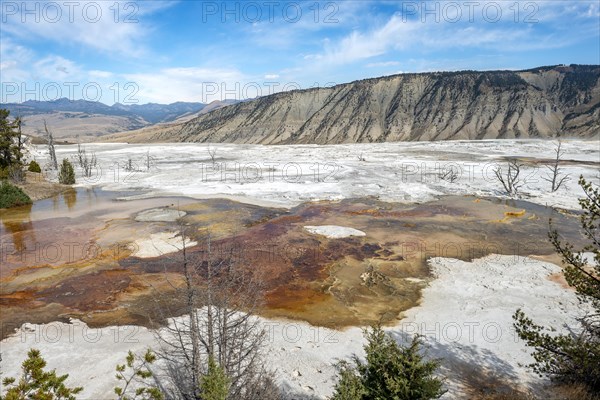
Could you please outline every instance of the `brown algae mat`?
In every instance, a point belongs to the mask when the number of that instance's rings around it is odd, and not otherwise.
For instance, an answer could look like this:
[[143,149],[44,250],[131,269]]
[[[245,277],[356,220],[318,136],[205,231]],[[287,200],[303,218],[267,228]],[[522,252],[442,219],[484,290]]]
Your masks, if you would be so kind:
[[[340,328],[377,322],[392,323],[402,318],[402,312],[418,304],[421,290],[431,278],[427,266],[427,258],[440,256],[468,260],[494,254],[551,256],[554,252],[547,239],[548,220],[551,216],[567,240],[582,245],[576,216],[563,214],[528,202],[455,196],[415,205],[382,202],[375,199],[351,199],[335,202],[306,203],[289,210],[256,206],[222,199],[199,200],[174,198],[116,201],[117,194],[101,191],[92,193],[80,188],[76,194],[46,200],[3,216],[0,231],[3,247],[0,274],[0,295],[2,338],[24,322],[40,323],[76,317],[93,326],[132,324],[152,326],[160,320],[156,313],[157,302],[163,305],[161,317],[174,316],[179,306],[171,291],[183,282],[181,251],[144,258],[135,257],[134,239],[162,232],[178,233],[183,226],[193,243],[186,249],[191,260],[205,260],[207,255],[207,233],[211,238],[211,258],[217,260],[226,258],[260,273],[265,293],[263,316],[304,320],[316,325]],[[366,235],[333,239],[307,232],[306,225],[337,225],[362,230]],[[178,220],[141,221],[134,218],[140,211],[157,208],[185,211],[186,215]]]

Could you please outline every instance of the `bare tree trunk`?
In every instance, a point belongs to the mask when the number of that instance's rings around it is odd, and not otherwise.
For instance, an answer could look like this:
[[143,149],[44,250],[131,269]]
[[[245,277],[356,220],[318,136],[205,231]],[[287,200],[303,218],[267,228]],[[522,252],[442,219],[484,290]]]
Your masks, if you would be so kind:
[[97,164],[96,156],[94,152],[91,153],[91,157],[89,157],[85,149],[81,147],[80,143],[78,143],[78,159],[80,167],[82,168],[83,176],[88,178],[92,176],[93,167],[94,169]]
[[149,151],[148,150],[146,157],[146,170],[149,171],[151,166],[151,159]]
[[23,151],[24,143],[22,137],[22,118],[18,115],[15,119],[15,123],[17,127],[18,131],[17,130],[18,138],[18,143],[17,162],[20,164],[22,160],[23,156]]
[[182,241],[182,250],[184,274],[186,283],[187,301],[188,314],[190,319],[192,354],[192,360],[191,364],[192,370],[192,386],[195,390],[199,389],[200,365],[199,365],[201,356],[199,346],[199,330],[198,326],[195,296],[195,290],[193,280],[193,276],[190,271],[190,268],[188,264],[186,242],[185,228],[181,229]]
[[562,150],[562,142],[563,141],[559,140],[556,147],[555,152],[556,156],[554,161],[552,165],[546,167],[550,171],[548,175],[541,178],[551,183],[551,191],[554,192],[558,190],[562,185],[570,179],[568,174],[562,176],[562,170],[559,166],[561,160],[564,153]]
[[217,150],[215,148],[211,148],[210,144],[207,149],[207,151],[211,159],[213,168],[216,162],[216,154]]
[[48,146],[50,158],[51,167],[55,170],[58,170],[58,164],[57,160],[53,141],[53,137],[52,133],[48,130],[46,121],[44,119],[44,126],[47,137],[48,142]]

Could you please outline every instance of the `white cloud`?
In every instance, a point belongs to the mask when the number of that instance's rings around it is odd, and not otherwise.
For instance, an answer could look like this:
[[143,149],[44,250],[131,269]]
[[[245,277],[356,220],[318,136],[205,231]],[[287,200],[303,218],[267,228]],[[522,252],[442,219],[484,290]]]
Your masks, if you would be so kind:
[[[436,8],[437,14],[418,15],[425,9],[429,11],[434,10],[433,6],[427,6],[423,3],[415,3],[416,8],[422,7],[410,15],[396,14],[379,23],[379,27],[372,29],[355,29],[340,39],[324,41],[322,51],[302,56],[305,66],[313,72],[391,54],[395,51],[427,52],[444,51],[454,48],[469,51],[487,49],[512,52],[561,48],[589,37],[598,36],[597,16],[599,12],[595,2],[577,2],[545,1],[523,4],[519,3],[520,10],[516,11],[512,2],[485,1],[476,5],[471,18],[470,11],[466,8],[457,13],[456,7],[447,9],[443,6]],[[565,20],[579,20],[578,30],[564,31]],[[398,65],[393,62],[367,62],[366,67],[370,68]],[[500,8],[497,22],[495,18],[496,6]],[[492,3],[493,7],[485,8]]]
[[412,36],[419,26],[419,23],[402,20],[401,16],[396,14],[391,17],[383,27],[365,33],[355,30],[340,41],[336,43],[325,42],[326,50],[319,58],[319,55],[312,55],[313,58],[318,60],[323,64],[345,64],[385,54],[389,49],[399,49],[408,46],[406,39]]
[[[37,1],[33,3],[13,2],[17,10],[3,8],[2,23],[2,32],[22,40],[41,39],[54,41],[61,44],[70,43],[78,44],[108,53],[132,56],[142,56],[146,50],[144,43],[152,28],[143,17],[173,4],[165,1],[123,2],[100,1],[68,2]],[[34,13],[29,14],[23,10],[28,10]]]
[[28,74],[26,71],[30,66],[29,64],[33,57],[33,52],[26,48],[3,36],[0,40],[0,66],[1,80],[4,82],[16,82],[23,81]]
[[81,79],[83,74],[80,67],[75,62],[56,55],[52,55],[43,58],[33,63],[31,71],[32,73],[32,78],[37,81],[76,81]]
[[70,80],[72,81],[81,80],[83,73],[81,68],[73,61],[57,55],[49,55],[42,58],[36,58],[36,54],[31,50],[23,46],[17,44],[9,38],[3,38],[0,42],[0,58],[3,62],[0,64],[1,78],[2,82],[22,82],[27,81],[32,82]]
[[600,7],[597,5],[599,4],[590,4],[588,9],[585,14],[585,16],[592,18],[600,18]]
[[108,78],[114,75],[113,74],[113,73],[108,71],[96,70],[90,70],[89,73],[90,77],[101,78]]
[[264,76],[264,79],[270,80],[277,79],[281,76],[277,74],[268,74]]
[[164,68],[156,73],[125,74],[125,78],[129,81],[134,82],[139,88],[138,97],[141,103],[148,102],[170,103],[176,101],[192,101],[208,103],[214,100],[220,100],[247,97],[243,95],[249,92],[247,77],[236,69],[220,69],[189,67]]
[[56,54],[47,55],[40,58],[30,49],[14,43],[11,39],[3,37],[0,41],[0,75],[2,88],[0,102],[22,102],[28,100],[36,100],[45,101],[65,97],[74,100],[83,98],[89,100],[99,100],[109,104],[126,95],[122,89],[125,84],[123,77],[107,71],[92,70],[88,71],[76,62]]
[[387,61],[383,62],[368,63],[366,66],[366,67],[370,68],[387,67],[400,65],[400,62],[396,61]]
[[[326,31],[345,31],[354,26],[370,23],[371,15],[367,12],[374,2],[367,0],[360,1],[328,2],[315,3],[309,2],[292,3],[303,8],[299,18],[292,18],[294,7],[286,8],[285,3],[269,2],[263,3],[259,2],[253,3],[263,7],[263,16],[261,20],[250,24],[245,28],[245,32],[256,46],[274,49],[286,49],[303,46],[312,41],[318,42],[318,35]],[[273,8],[273,18],[269,19],[271,5]]]

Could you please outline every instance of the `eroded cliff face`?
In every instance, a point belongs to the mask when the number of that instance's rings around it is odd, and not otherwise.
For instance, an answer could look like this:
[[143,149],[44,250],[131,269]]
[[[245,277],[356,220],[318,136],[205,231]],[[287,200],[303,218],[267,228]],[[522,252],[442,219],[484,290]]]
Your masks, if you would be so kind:
[[354,82],[333,87],[281,93],[219,109],[194,119],[169,132],[169,139],[161,134],[161,140],[178,141],[277,144],[307,143],[324,144],[398,141],[512,138],[538,138],[562,136],[597,137],[600,132],[600,66],[573,66],[542,67],[525,71],[461,72],[406,74]]

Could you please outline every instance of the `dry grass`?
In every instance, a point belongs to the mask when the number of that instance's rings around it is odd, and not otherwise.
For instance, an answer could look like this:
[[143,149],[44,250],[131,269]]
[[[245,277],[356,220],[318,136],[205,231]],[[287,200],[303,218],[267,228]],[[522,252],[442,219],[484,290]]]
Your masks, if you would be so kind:
[[114,116],[94,114],[90,114],[78,112],[50,112],[45,114],[31,115],[24,117],[23,132],[25,134],[44,138],[46,135],[43,127],[44,120],[46,120],[49,128],[53,134],[55,139],[74,138],[79,135],[82,140],[87,139],[91,140],[98,136],[109,134],[142,127],[148,123],[142,119],[134,120],[125,116]]
[[572,385],[558,385],[554,387],[553,393],[555,397],[550,397],[551,399],[562,400],[600,400],[600,395],[591,393],[582,385],[570,384]]
[[26,174],[26,180],[24,183],[17,185],[34,201],[54,196],[67,190],[72,190],[70,186],[47,181],[43,174],[39,173],[34,173],[27,171]]
[[481,400],[536,400],[536,397],[530,394],[526,394],[518,391],[510,391],[512,392],[494,393],[488,394],[478,397],[474,397],[474,399]]
[[472,399],[477,400],[534,400],[542,398],[549,400],[600,400],[600,395],[590,393],[584,386],[572,384],[573,385],[553,385],[547,388],[543,394],[543,396],[537,397],[532,394],[514,390],[509,392],[488,393],[474,396]]

